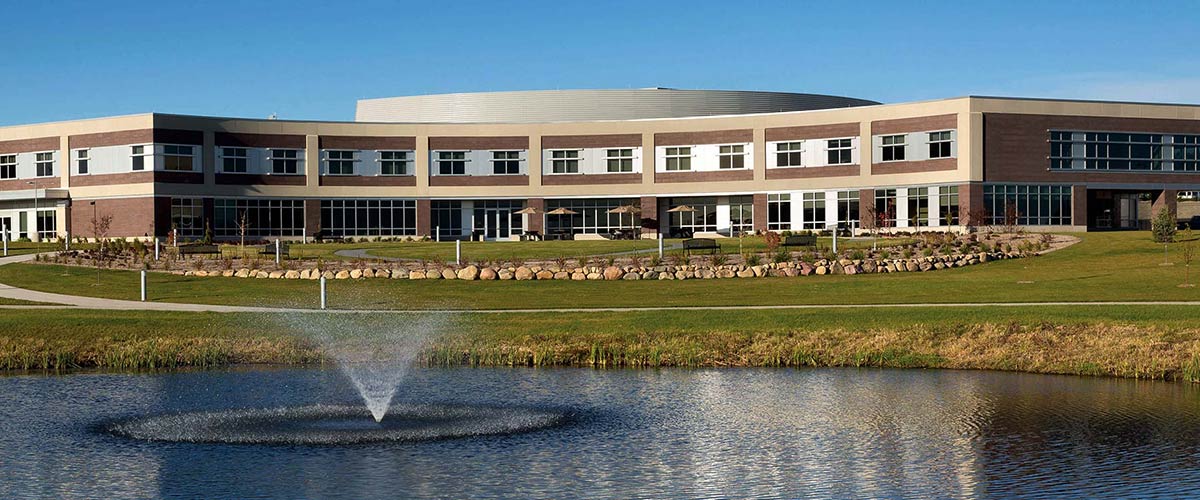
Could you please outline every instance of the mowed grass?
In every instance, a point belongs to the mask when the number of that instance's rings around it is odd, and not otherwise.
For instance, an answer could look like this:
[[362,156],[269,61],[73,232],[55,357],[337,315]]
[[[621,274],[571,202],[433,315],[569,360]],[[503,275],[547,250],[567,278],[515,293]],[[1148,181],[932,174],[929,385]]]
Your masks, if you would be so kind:
[[[1191,308],[1174,306],[1025,306],[1017,308],[884,308],[865,311],[843,308],[810,310],[603,312],[569,314],[461,313],[448,315],[444,330],[435,333],[422,359],[431,365],[647,367],[670,366],[852,366],[983,369],[1188,380],[1200,379],[1200,331]],[[304,331],[305,325],[332,317],[306,317],[318,313],[272,314],[236,314],[129,311],[65,310],[49,316],[42,311],[12,310],[0,316],[0,370],[90,368],[151,369],[248,363],[325,363],[320,346]],[[358,330],[368,335],[393,335],[413,318],[407,313],[333,316],[339,327]]]

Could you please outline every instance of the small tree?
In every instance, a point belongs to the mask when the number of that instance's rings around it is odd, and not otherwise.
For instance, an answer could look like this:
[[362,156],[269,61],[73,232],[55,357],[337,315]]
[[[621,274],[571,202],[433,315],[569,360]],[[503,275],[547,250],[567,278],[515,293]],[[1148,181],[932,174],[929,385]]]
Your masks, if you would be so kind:
[[1019,223],[1021,214],[1018,210],[1016,204],[1011,202],[1006,203],[1003,216],[999,230],[1004,234],[1017,234],[1020,229]]
[[1192,229],[1190,226],[1185,230],[1180,253],[1181,259],[1185,266],[1185,282],[1181,287],[1193,287],[1190,281],[1190,263],[1194,260],[1195,254],[1195,241]]
[[1152,222],[1152,235],[1155,242],[1162,243],[1169,243],[1173,241],[1176,233],[1176,218],[1174,212],[1167,207],[1164,207],[1156,213]]
[[213,236],[210,223],[206,219],[205,224],[205,230],[203,244],[212,244],[213,240]]
[[93,236],[97,243],[96,258],[97,280],[97,285],[100,285],[101,269],[105,261],[105,257],[108,247],[107,240],[113,218],[112,215],[96,216],[94,215],[91,221]]
[[773,253],[778,249],[781,243],[781,236],[777,233],[773,231],[765,231],[763,235],[764,241],[766,245],[768,251]]
[[238,220],[237,226],[240,238],[239,251],[244,257],[245,254],[244,249],[246,237],[251,226],[247,215],[246,211],[242,211]]

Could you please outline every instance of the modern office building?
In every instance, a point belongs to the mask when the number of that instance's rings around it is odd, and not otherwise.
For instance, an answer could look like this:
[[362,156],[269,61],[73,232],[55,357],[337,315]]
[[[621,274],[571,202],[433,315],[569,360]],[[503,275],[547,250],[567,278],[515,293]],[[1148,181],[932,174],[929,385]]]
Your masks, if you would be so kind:
[[[1175,207],[1200,187],[1200,106],[976,97],[893,104],[832,96],[754,92],[641,89],[619,90],[506,92],[360,100],[355,122],[322,122],[147,114],[0,128],[0,224],[11,238],[92,237],[92,219],[113,215],[109,236],[165,236],[173,229],[183,238],[200,238],[209,227],[216,238],[235,238],[244,219],[249,237],[384,236],[509,239],[526,232],[603,237],[624,229],[648,235],[829,228],[962,229],[965,225],[1015,222],[1030,229],[1073,230],[1136,228],[1160,207]],[[636,213],[609,213],[620,206],[636,206]]]

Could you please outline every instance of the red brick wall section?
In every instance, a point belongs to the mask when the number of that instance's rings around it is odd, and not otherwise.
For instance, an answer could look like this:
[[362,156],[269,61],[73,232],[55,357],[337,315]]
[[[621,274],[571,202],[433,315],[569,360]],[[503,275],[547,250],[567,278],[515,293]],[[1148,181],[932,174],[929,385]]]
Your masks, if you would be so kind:
[[318,232],[322,230],[321,225],[321,204],[320,200],[312,199],[306,199],[304,202],[304,224],[306,237],[315,238]]
[[179,144],[203,145],[203,131],[167,129],[154,129],[153,134],[153,139],[155,143]]
[[431,236],[432,223],[431,200],[427,199],[418,199],[416,202],[416,211],[417,227],[416,231],[418,236]]
[[103,174],[71,175],[71,187],[99,186],[108,185],[136,184],[149,183],[155,182],[155,172],[149,171],[142,171],[138,172]]
[[415,137],[382,137],[360,136],[320,136],[319,141],[319,148],[325,149],[370,150],[415,150]]
[[[863,229],[874,229],[876,225],[876,220],[872,217],[870,213],[874,206],[874,189],[863,189],[859,191],[859,201],[860,227]],[[791,202],[795,203],[798,201],[794,200]]]
[[898,174],[940,171],[951,171],[957,169],[957,158],[942,158],[919,161],[904,161],[880,163],[874,163],[871,167],[871,173],[875,175]]
[[641,147],[642,134],[607,134],[603,135],[581,135],[559,136],[542,136],[541,145],[543,149],[574,148],[620,148]]
[[971,221],[972,216],[977,215],[982,216],[984,207],[983,202],[983,184],[964,184],[958,186],[959,194],[959,218],[961,224],[982,224],[984,221]]
[[656,146],[692,145],[707,144],[748,143],[753,141],[753,129],[740,129],[738,130],[728,130],[696,132],[655,133],[654,138]]
[[[52,177],[46,177],[30,179],[16,179],[0,181],[0,191],[24,190],[43,189],[52,189],[61,187],[61,182],[59,177],[56,176]],[[34,182],[34,185],[26,184],[29,182]]]
[[149,235],[155,222],[156,200],[166,200],[166,226],[169,231],[170,198],[138,198],[106,199],[95,200],[73,199],[70,211],[70,226],[74,235],[86,238],[95,238],[93,223],[93,208],[89,202],[96,201],[95,216],[101,218],[110,214],[112,218],[108,233],[109,237],[140,237]]
[[437,187],[442,186],[525,186],[529,185],[529,176],[525,175],[499,175],[491,176],[486,175],[482,176],[430,176],[428,185]]
[[847,137],[858,136],[860,131],[859,123],[842,123],[838,124],[771,128],[765,129],[765,138],[766,142],[813,139]]
[[899,134],[904,133],[953,129],[957,128],[957,115],[953,114],[886,120],[871,121],[871,135]]
[[1152,203],[1150,215],[1153,219],[1163,208],[1167,208],[1173,214],[1178,214],[1177,190],[1164,189],[1158,192]]
[[43,138],[3,141],[0,141],[0,154],[7,154],[51,151],[58,151],[60,144],[59,137],[45,137]]
[[522,136],[509,136],[505,137],[428,137],[428,146],[430,150],[481,150],[528,149],[529,145],[528,137]]
[[1087,187],[1084,185],[1074,185],[1072,188],[1072,216],[1073,224],[1077,226],[1087,226]]
[[274,148],[303,149],[307,146],[305,135],[258,134],[233,133],[217,132],[215,136],[215,145],[220,146]]
[[[319,181],[320,186],[416,186],[416,176],[338,176],[320,176]],[[305,177],[298,176],[302,181]]]
[[778,179],[795,179],[814,178],[833,177],[856,176],[860,174],[860,165],[838,165],[836,166],[810,167],[798,167],[770,168],[766,169],[765,178],[769,180]]
[[752,222],[754,231],[766,231],[768,227],[768,197],[766,193],[754,193],[752,200],[753,205]]
[[658,209],[657,198],[652,196],[644,196],[640,198],[640,206],[641,212],[640,217],[642,230],[643,234],[649,234],[653,235],[658,233],[660,228],[660,223],[658,219]]
[[87,134],[75,135],[69,137],[69,146],[74,149],[77,148],[89,148],[122,145],[133,144],[140,144],[149,143],[154,141],[154,129],[142,129],[140,130],[133,130]]
[[241,174],[235,173],[231,174],[217,173],[215,176],[215,184],[222,185],[283,185],[302,186],[306,184],[306,177],[303,175],[276,175],[254,174]]
[[561,174],[543,175],[542,180],[542,185],[595,185],[618,184],[637,184],[642,182],[642,173],[614,173],[612,174],[594,174],[590,175],[580,174]]
[[531,207],[537,209],[539,213],[527,215],[528,225],[527,231],[535,231],[542,234],[544,230],[543,223],[545,207],[545,202],[544,198],[531,198],[527,200],[527,207]]
[[701,182],[734,181],[744,181],[753,180],[753,170],[748,168],[742,169],[719,170],[713,171],[687,171],[655,172],[655,182],[662,183]]

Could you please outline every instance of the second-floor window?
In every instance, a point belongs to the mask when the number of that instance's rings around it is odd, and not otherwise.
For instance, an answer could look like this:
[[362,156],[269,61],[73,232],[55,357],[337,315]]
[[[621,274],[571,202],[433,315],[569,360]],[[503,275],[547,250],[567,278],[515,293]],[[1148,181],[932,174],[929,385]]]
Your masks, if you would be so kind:
[[357,152],[355,151],[346,150],[344,151],[327,151],[327,173],[330,175],[353,175]]
[[0,155],[0,179],[16,179],[16,170],[17,164],[16,155]]
[[385,175],[400,176],[407,175],[408,155],[407,151],[379,151],[381,175]]
[[828,164],[833,165],[852,164],[852,140],[848,138],[845,139],[831,139],[827,141]]
[[173,171],[189,171],[193,170],[193,146],[165,145],[163,149],[164,160],[163,165],[164,170]]
[[465,175],[465,162],[466,164],[465,152],[438,152],[438,171],[439,175]]
[[665,149],[665,170],[670,171],[686,171],[691,170],[691,147],[669,147]]
[[940,131],[938,132],[931,132],[928,134],[929,140],[929,158],[933,159],[938,158],[947,158],[951,157],[951,131]]
[[719,169],[740,169],[745,167],[745,149],[744,145],[727,145],[719,147]]
[[881,161],[901,161],[905,160],[905,135],[890,135],[881,137],[882,147],[882,154]]
[[298,170],[299,150],[291,149],[272,149],[270,153],[273,174],[299,174]]
[[89,150],[85,149],[81,149],[76,152],[76,156],[77,174],[88,174],[89,170]]
[[222,151],[223,160],[222,165],[223,172],[230,173],[246,173],[248,170],[248,156],[246,148],[223,148]]
[[140,171],[145,170],[145,160],[146,156],[145,151],[145,146],[137,145],[139,146],[131,146],[131,170],[136,171]]
[[611,173],[628,172],[633,172],[633,149],[610,149],[606,151],[607,171]]
[[556,150],[551,152],[551,171],[556,174],[567,173],[578,173],[579,161],[579,151],[575,150]]
[[493,172],[496,175],[514,175],[520,173],[519,151],[494,151],[492,156]]
[[49,177],[54,175],[53,160],[54,153],[50,152],[35,153],[35,168],[37,177]]
[[781,167],[797,167],[802,166],[803,151],[802,153],[803,142],[789,142],[785,143],[778,143],[776,146],[776,166]]

